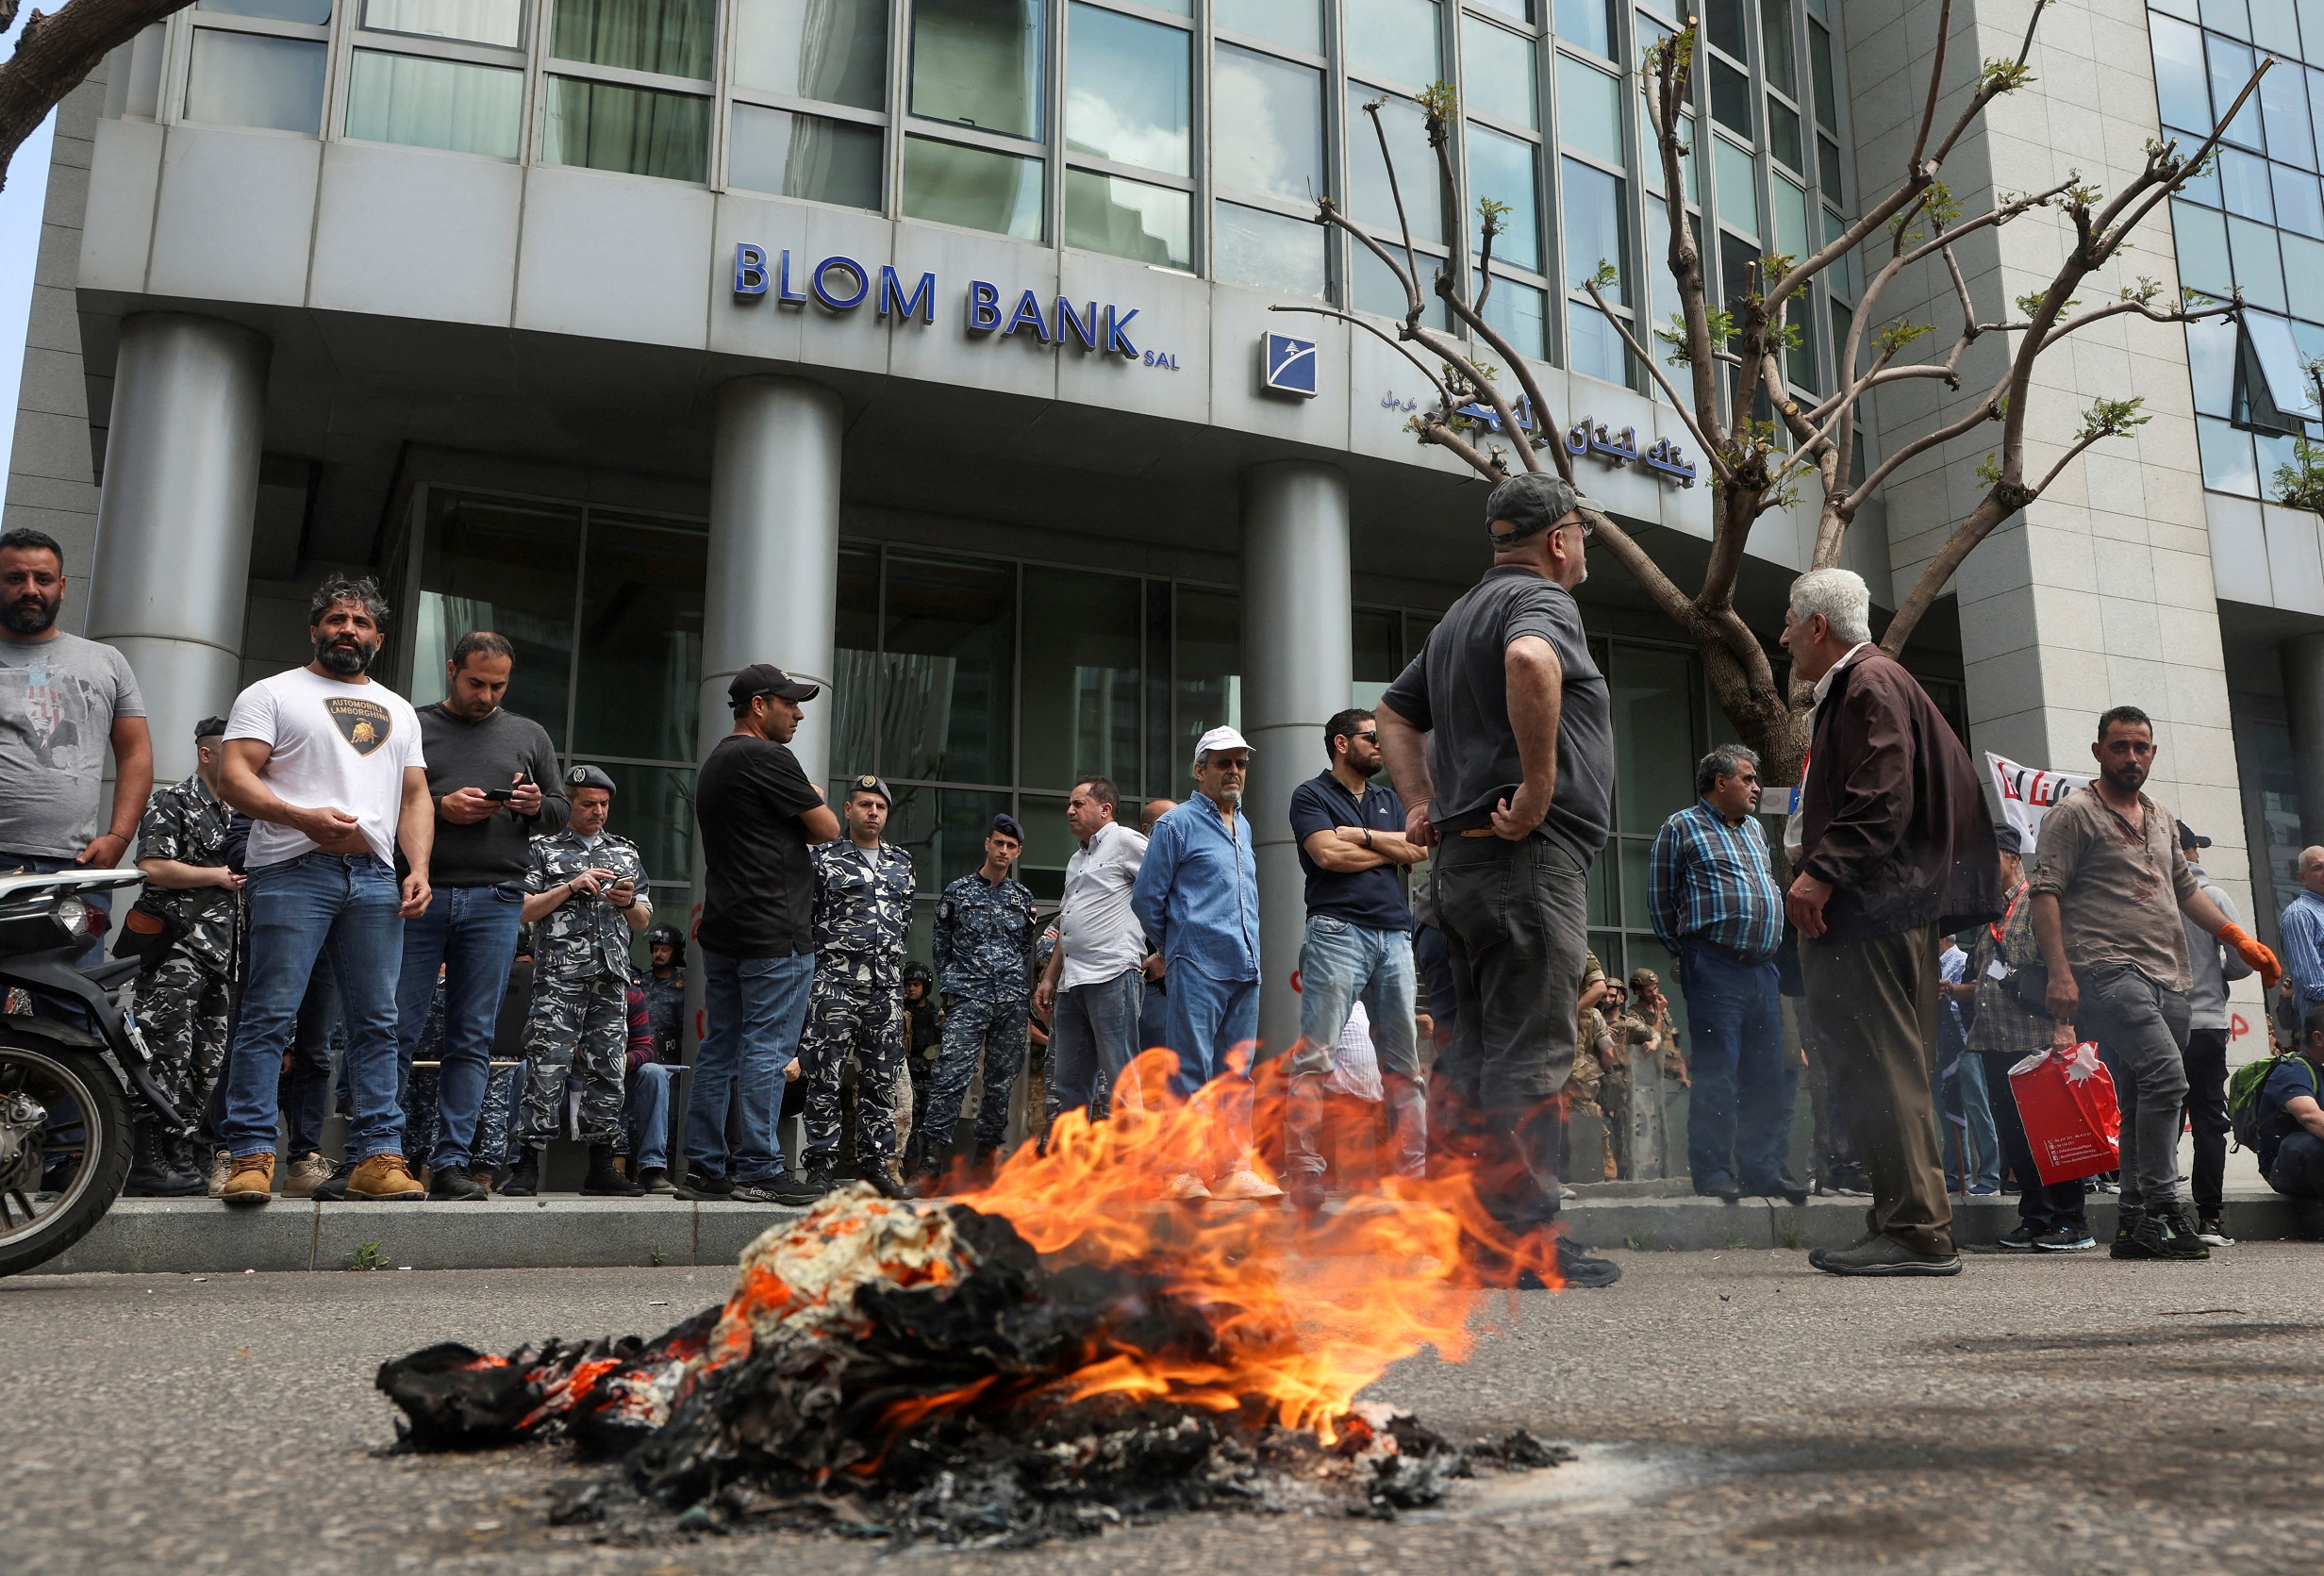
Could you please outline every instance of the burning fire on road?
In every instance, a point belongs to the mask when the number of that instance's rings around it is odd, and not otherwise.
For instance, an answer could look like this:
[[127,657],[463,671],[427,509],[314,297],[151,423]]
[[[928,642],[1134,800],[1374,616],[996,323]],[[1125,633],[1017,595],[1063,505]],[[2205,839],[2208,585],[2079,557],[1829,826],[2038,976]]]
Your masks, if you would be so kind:
[[[385,1364],[377,1383],[404,1412],[407,1448],[459,1451],[555,1435],[620,1468],[564,1497],[553,1518],[647,1531],[680,1511],[678,1527],[816,1526],[904,1542],[1023,1544],[1180,1509],[1237,1506],[1387,1515],[1435,1501],[1457,1476],[1552,1465],[1563,1453],[1520,1431],[1497,1443],[1454,1444],[1413,1419],[1355,1399],[1394,1363],[1428,1348],[1458,1362],[1472,1344],[1479,1261],[1555,1282],[1542,1246],[1504,1240],[1462,1172],[1392,1184],[1392,1195],[1289,1232],[1279,1212],[1231,1205],[1156,1205],[1166,1178],[1200,1167],[1236,1091],[1231,1083],[1116,1112],[1109,1121],[1062,1118],[1044,1154],[1025,1146],[986,1185],[941,1201],[891,1203],[858,1186],[765,1233],[744,1252],[732,1296],[651,1341],[552,1342],[497,1356],[447,1343]],[[1140,1088],[1164,1089],[1168,1053],[1149,1053],[1135,1070]]]

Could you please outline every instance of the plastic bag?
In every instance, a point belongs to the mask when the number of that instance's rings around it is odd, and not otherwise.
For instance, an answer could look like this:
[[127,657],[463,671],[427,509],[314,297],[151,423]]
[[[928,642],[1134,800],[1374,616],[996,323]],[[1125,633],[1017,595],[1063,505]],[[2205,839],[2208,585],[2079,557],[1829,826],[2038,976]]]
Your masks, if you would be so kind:
[[2120,1115],[2113,1080],[2098,1054],[2095,1042],[2083,1041],[2065,1055],[2049,1049],[2022,1060],[2010,1070],[2010,1085],[2042,1183],[2055,1184],[2106,1172],[2118,1168]]
[[1361,1001],[1353,1004],[1350,1018],[1334,1048],[1332,1070],[1325,1079],[1324,1087],[1333,1092],[1373,1103],[1384,1101],[1384,1087],[1370,1033],[1369,1016]]

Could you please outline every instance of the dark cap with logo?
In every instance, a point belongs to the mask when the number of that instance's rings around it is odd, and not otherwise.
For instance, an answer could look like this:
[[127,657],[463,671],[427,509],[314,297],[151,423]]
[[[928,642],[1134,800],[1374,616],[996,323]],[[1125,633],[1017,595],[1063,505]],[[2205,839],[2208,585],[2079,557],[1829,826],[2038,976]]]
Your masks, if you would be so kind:
[[772,695],[799,703],[814,699],[820,693],[820,687],[795,680],[783,670],[769,664],[752,664],[739,672],[729,684],[730,705],[739,712],[758,695]]
[[[1551,473],[1526,473],[1508,478],[1495,487],[1487,501],[1488,539],[1497,550],[1505,550],[1523,539],[1549,529],[1567,515],[1582,508],[1603,513],[1603,505],[1579,491],[1571,483]],[[1494,528],[1503,521],[1511,527],[1504,535]]]
[[616,784],[609,774],[597,766],[584,763],[572,766],[564,775],[564,784],[569,791],[586,788],[597,788],[611,794],[616,791]]
[[867,773],[853,778],[848,784],[847,797],[859,792],[874,793],[892,807],[892,795],[887,784],[877,775]]
[[1998,853],[2010,855],[2022,855],[2024,838],[2018,828],[2013,825],[2003,823],[1995,826],[1994,831]]
[[990,831],[1005,835],[1022,845],[1026,839],[1022,826],[1014,816],[1004,811],[994,816],[990,824]]
[[2177,835],[2183,850],[2193,850],[2212,846],[2212,838],[2198,835],[2183,821],[2178,821],[2176,824]]
[[224,735],[229,725],[227,718],[212,715],[198,722],[193,729],[196,740]]

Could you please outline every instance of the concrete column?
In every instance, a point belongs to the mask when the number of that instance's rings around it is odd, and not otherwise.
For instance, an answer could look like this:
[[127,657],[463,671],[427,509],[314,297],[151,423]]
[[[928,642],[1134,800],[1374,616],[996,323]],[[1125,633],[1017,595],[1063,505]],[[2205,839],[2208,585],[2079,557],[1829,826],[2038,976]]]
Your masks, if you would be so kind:
[[718,394],[706,594],[700,754],[703,757],[733,728],[726,689],[734,673],[753,662],[770,662],[825,691],[805,706],[806,717],[792,746],[811,782],[824,780],[831,732],[840,476],[841,403],[837,393],[820,385],[785,377],[744,377],[725,384]]
[[2303,840],[2310,844],[2324,843],[2324,634],[2305,634],[2284,641],[2281,648],[2288,715],[2295,752],[2300,798],[2300,818]]
[[1351,557],[1347,476],[1333,467],[1300,460],[1261,464],[1245,473],[1242,485],[1243,731],[1254,749],[1246,805],[1254,830],[1259,875],[1263,982],[1260,1025],[1262,1055],[1286,1051],[1299,1034],[1299,1002],[1291,986],[1304,928],[1303,879],[1287,817],[1289,798],[1298,785],[1324,768],[1320,730],[1331,716],[1349,705],[1353,680]]
[[257,332],[218,320],[174,313],[130,316],[123,324],[101,496],[88,633],[121,649],[136,672],[149,712],[157,783],[174,782],[195,767],[192,726],[206,715],[225,714],[241,686],[241,658],[270,345]]

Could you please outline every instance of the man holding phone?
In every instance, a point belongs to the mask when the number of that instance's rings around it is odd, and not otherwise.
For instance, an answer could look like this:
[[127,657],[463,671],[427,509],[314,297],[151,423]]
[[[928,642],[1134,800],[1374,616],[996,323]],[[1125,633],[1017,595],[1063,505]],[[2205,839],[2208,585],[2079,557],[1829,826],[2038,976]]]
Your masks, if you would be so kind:
[[418,709],[437,825],[429,876],[437,896],[425,914],[407,921],[397,1000],[399,1050],[405,1084],[425,1026],[440,969],[445,984],[439,1136],[430,1160],[430,1199],[478,1200],[487,1194],[469,1173],[471,1153],[489,1079],[491,1043],[521,920],[530,839],[564,831],[571,816],[551,741],[540,724],[503,707],[513,672],[513,649],[506,638],[486,630],[462,634],[447,660],[444,699]]

